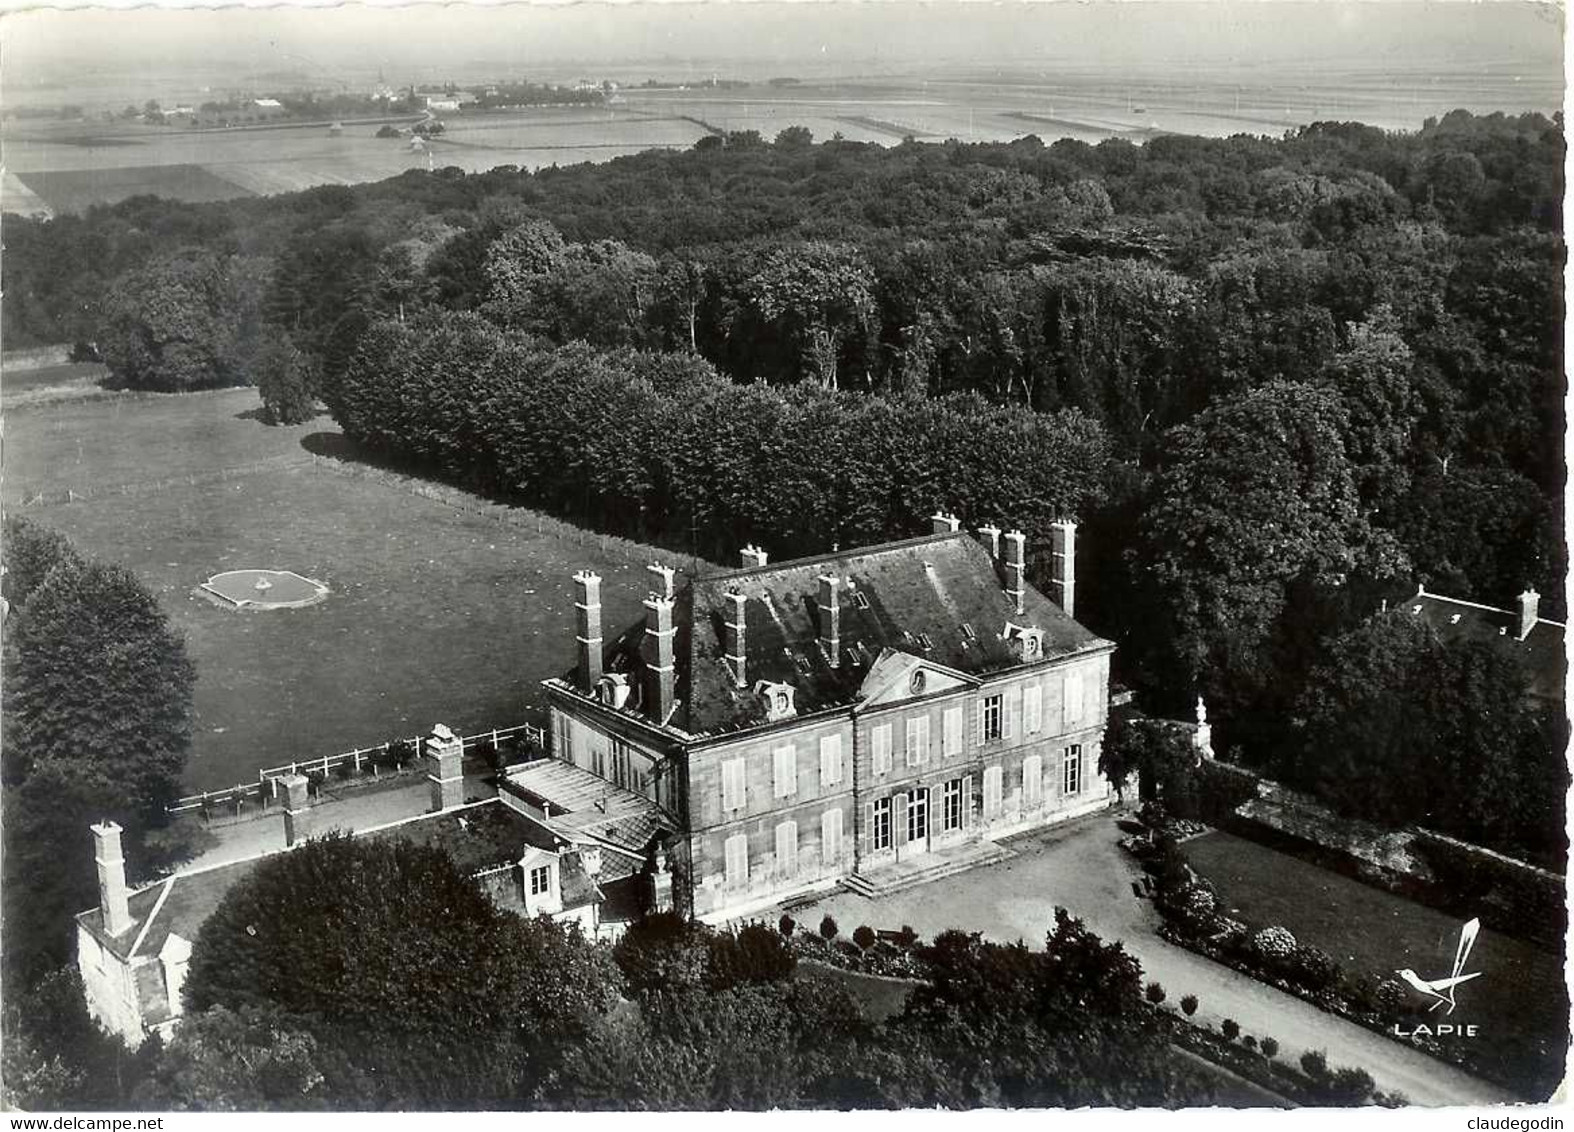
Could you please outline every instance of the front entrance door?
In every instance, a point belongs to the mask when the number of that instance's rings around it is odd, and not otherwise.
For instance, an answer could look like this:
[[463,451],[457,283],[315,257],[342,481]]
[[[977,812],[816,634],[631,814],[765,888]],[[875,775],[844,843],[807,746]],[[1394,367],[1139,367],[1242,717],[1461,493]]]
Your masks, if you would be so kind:
[[929,790],[925,788],[917,788],[908,792],[906,809],[907,825],[906,831],[907,849],[909,853],[920,853],[927,852],[929,848]]

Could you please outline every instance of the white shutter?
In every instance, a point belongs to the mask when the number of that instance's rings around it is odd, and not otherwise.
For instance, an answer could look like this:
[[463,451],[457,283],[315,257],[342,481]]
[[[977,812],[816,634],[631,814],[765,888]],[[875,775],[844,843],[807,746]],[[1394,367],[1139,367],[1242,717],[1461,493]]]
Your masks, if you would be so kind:
[[724,761],[721,767],[722,807],[729,811],[742,808],[745,803],[745,783],[744,760],[740,758]]
[[893,845],[899,848],[907,843],[907,828],[908,798],[906,792],[895,794],[892,813],[893,827]]
[[1001,766],[993,766],[985,769],[983,783],[984,797],[983,801],[984,817],[992,817],[997,816],[1001,808],[1003,788],[1003,772]]
[[1003,740],[1011,740],[1014,734],[1012,706],[1014,697],[1010,693],[1010,689],[1003,689],[1000,696],[1001,726],[1001,736]]
[[865,817],[862,833],[862,839],[864,843],[864,853],[873,852],[874,838],[874,806],[871,802],[864,805]]
[[943,719],[943,753],[945,757],[955,757],[960,753],[962,744],[962,707],[954,706],[946,709]]
[[1043,768],[1041,756],[1036,754],[1026,757],[1023,761],[1022,771],[1023,777],[1023,803],[1025,807],[1037,807],[1042,803],[1043,783]]
[[1063,685],[1064,705],[1064,721],[1067,729],[1071,729],[1082,722],[1084,709],[1084,693],[1082,672],[1066,672]]
[[727,839],[725,843],[726,881],[730,887],[743,887],[748,881],[748,861],[747,838],[745,834],[738,834]]
[[841,857],[842,824],[842,812],[839,807],[823,812],[821,819],[821,851],[822,863],[827,867],[834,867],[838,865]]
[[776,862],[778,875],[788,879],[797,873],[797,851],[798,833],[797,822],[789,820],[777,825],[775,833]]
[[1042,708],[1042,688],[1036,682],[1025,687],[1023,694],[1024,734],[1035,734],[1041,730]]
[[892,727],[890,723],[881,723],[872,729],[872,772],[877,775],[887,773],[891,770],[892,754],[891,750],[892,740]]
[[791,744],[774,748],[774,795],[779,798],[793,796],[797,791],[797,782],[795,749]]
[[836,786],[841,780],[842,756],[841,751],[840,734],[835,734],[820,738],[820,778],[822,787]]
[[919,763],[926,763],[930,752],[930,720],[927,714],[918,719],[918,741],[917,750]]
[[980,696],[975,700],[976,720],[977,745],[981,746],[986,742],[984,701],[986,697]]
[[905,761],[907,766],[915,766],[923,761],[922,745],[924,720],[916,717],[907,719],[905,725]]
[[963,778],[962,821],[964,828],[972,828],[975,822],[973,806],[973,776],[968,775]]

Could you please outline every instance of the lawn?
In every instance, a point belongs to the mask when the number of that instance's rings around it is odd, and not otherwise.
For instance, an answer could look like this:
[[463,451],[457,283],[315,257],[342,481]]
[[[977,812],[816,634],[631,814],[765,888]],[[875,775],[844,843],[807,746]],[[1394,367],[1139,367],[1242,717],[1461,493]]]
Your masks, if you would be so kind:
[[79,212],[94,204],[110,204],[139,195],[155,195],[166,199],[197,203],[226,200],[251,196],[251,192],[197,164],[168,164],[143,166],[86,169],[52,169],[16,173],[23,184],[56,211]]
[[[1216,885],[1227,914],[1253,926],[1283,925],[1301,942],[1327,950],[1350,974],[1388,977],[1401,968],[1411,968],[1427,979],[1449,975],[1462,924],[1451,916],[1229,834],[1214,832],[1185,844],[1184,853],[1195,869]],[[1569,1003],[1560,957],[1492,930],[1482,930],[1466,969],[1483,975],[1460,989],[1457,1009],[1447,1022],[1480,1027],[1475,1041],[1513,1077],[1524,1077],[1552,1059],[1560,1066],[1567,1039]],[[1441,1011],[1425,1019],[1433,1024],[1441,1020]]]
[[[3,500],[10,504],[37,492],[92,491],[189,475],[202,475],[263,460],[310,458],[299,442],[307,435],[336,427],[327,416],[302,426],[268,428],[254,418],[260,403],[255,388],[238,388],[199,393],[129,395],[16,407],[7,411]],[[8,374],[5,391],[12,391]]]
[[[594,535],[579,543],[455,509],[374,480],[348,477],[306,464],[217,481],[24,509],[28,517],[64,532],[84,551],[129,566],[150,586],[183,634],[198,671],[193,749],[186,780],[195,791],[255,780],[257,768],[364,746],[445,723],[465,733],[521,722],[540,700],[538,682],[573,664],[573,571],[586,566],[601,573],[607,630],[638,621],[651,580],[644,567],[656,554],[604,552]],[[255,401],[255,391],[149,399],[81,403],[17,415],[8,424],[8,479],[51,469],[82,481],[150,478],[175,467],[186,473],[293,452],[314,428],[276,429],[234,415]],[[193,591],[213,573],[244,567],[279,568],[320,580],[333,591],[323,604],[296,610],[245,612],[224,609]]]

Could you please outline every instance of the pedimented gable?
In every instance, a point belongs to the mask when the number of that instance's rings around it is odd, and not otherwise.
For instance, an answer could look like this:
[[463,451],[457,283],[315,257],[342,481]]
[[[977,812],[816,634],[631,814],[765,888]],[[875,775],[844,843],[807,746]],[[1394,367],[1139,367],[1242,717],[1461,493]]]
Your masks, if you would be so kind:
[[886,648],[876,659],[859,689],[858,698],[864,701],[866,707],[927,697],[975,685],[977,681],[957,671],[910,654]]

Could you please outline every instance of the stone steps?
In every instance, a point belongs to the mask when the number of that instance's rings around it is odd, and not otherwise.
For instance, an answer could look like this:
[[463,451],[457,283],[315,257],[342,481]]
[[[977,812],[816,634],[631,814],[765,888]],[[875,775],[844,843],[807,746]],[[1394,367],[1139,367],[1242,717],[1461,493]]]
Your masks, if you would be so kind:
[[867,874],[856,874],[842,879],[841,886],[848,891],[872,900],[884,897],[980,866],[1002,861],[1015,855],[1011,850],[992,842],[982,842],[966,847],[966,851],[951,851],[944,854],[920,858],[916,861],[883,867]]

